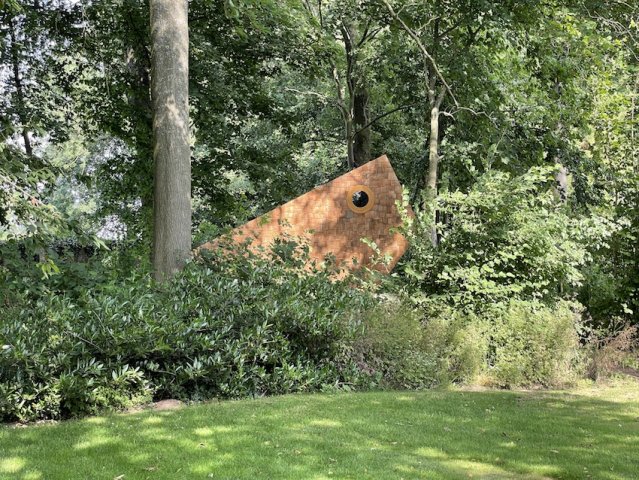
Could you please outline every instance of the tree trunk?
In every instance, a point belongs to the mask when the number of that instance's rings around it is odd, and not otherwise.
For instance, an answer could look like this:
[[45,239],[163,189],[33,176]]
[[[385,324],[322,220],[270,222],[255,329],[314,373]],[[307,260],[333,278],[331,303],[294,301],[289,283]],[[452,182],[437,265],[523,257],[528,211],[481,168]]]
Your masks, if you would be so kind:
[[346,132],[347,146],[347,156],[348,168],[352,170],[357,167],[355,160],[355,153],[354,134],[353,121],[351,116],[347,115],[344,119]]
[[436,229],[437,212],[434,205],[437,197],[437,183],[440,157],[439,153],[440,133],[440,109],[446,93],[446,89],[442,86],[439,94],[435,96],[434,82],[431,76],[431,92],[429,95],[431,101],[429,145],[429,166],[426,181],[426,198],[429,208],[433,208],[433,226],[431,230],[431,241],[435,248],[438,244],[438,239]]
[[431,107],[429,145],[429,167],[426,182],[427,193],[429,199],[435,199],[437,192],[437,183],[439,160],[439,117],[440,113],[438,104]]
[[[427,63],[428,94],[430,110],[429,157],[429,167],[426,182],[426,195],[428,206],[432,211],[431,243],[436,248],[438,244],[438,240],[436,224],[437,224],[438,214],[436,207],[437,192],[437,182],[439,170],[440,116],[440,109],[446,94],[446,89],[443,84],[437,93],[437,86],[438,82],[433,60],[433,62]],[[433,27],[433,34],[432,53],[433,59],[437,58],[439,46],[439,29],[440,19],[436,17]],[[439,7],[439,1],[435,4]]]
[[348,24],[342,27],[342,31],[345,48],[347,68],[346,73],[346,81],[349,97],[348,108],[351,122],[350,130],[347,134],[347,146],[349,154],[349,168],[356,168],[368,162],[371,158],[371,142],[370,127],[366,127],[369,122],[368,108],[369,96],[362,77],[362,73],[358,68],[357,62],[358,48],[358,31],[355,24]]
[[555,160],[555,163],[558,168],[554,176],[555,180],[555,196],[560,202],[565,203],[568,197],[568,170],[561,162],[558,156]]
[[368,90],[365,87],[357,85],[355,90],[353,120],[353,125],[355,132],[353,142],[353,149],[354,163],[356,167],[361,166],[371,160],[371,134],[370,127],[362,128],[369,124],[368,106],[369,98]]
[[183,267],[190,254],[191,248],[191,175],[189,133],[188,88],[188,0],[150,0],[152,58],[151,86],[153,118],[154,197],[153,263],[155,279],[162,281],[169,278]]
[[[437,197],[437,182],[439,162],[439,116],[440,114],[438,105],[433,105],[431,111],[430,126],[429,149],[429,166],[426,184],[428,205],[432,208],[434,213],[433,220],[436,221],[436,209],[434,209],[434,203]],[[433,246],[438,246],[437,235],[435,224],[431,229],[431,242]]]
[[635,82],[634,89],[632,97],[631,116],[631,145],[633,145],[632,153],[635,166],[637,161],[637,153],[639,150],[635,141],[636,118],[637,104],[637,99],[639,92],[639,73],[637,73],[635,78]]
[[19,53],[14,24],[13,20],[10,17],[8,22],[11,41],[11,50],[12,66],[14,83],[16,88],[17,108],[17,114],[21,124],[21,133],[24,141],[25,151],[28,156],[32,156],[33,153],[27,125],[28,121],[27,122],[23,88],[19,69],[20,71]]
[[[568,172],[561,159],[561,149],[557,148],[556,154],[554,158],[554,162],[557,169],[554,176],[555,182],[554,194],[557,200],[564,204],[567,200],[568,192]],[[555,81],[555,90],[558,100],[559,113],[562,114],[563,105],[561,101],[562,99],[562,88],[560,80],[557,78]],[[560,120],[557,125],[556,129],[560,137],[563,136],[564,126],[562,121]]]

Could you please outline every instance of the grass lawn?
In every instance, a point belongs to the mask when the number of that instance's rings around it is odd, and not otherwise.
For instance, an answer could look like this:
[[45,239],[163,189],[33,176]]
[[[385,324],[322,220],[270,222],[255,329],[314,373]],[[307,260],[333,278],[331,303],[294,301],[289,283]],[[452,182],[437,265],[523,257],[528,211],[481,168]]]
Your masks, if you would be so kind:
[[605,387],[583,387],[572,391],[536,392],[435,390],[423,392],[401,392],[301,395],[206,404],[173,411],[112,415],[27,428],[0,427],[0,478],[5,479],[275,479],[531,479],[555,478],[572,479],[639,479],[639,382],[627,379]]

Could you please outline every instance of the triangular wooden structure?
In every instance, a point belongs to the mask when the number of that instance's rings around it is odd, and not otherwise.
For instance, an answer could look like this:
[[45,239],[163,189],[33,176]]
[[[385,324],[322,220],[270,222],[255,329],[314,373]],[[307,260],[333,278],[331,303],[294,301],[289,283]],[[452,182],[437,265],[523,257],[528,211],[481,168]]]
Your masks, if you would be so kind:
[[[339,266],[351,270],[372,265],[375,252],[361,240],[365,238],[375,243],[382,254],[390,257],[390,263],[383,267],[376,265],[378,269],[390,271],[406,251],[408,244],[405,238],[392,230],[401,224],[401,218],[396,205],[402,199],[402,188],[387,157],[382,156],[329,182],[314,189],[229,232],[233,243],[249,245],[251,249],[268,248],[279,237],[297,237],[305,239],[311,247],[310,258],[321,263],[327,255],[333,256]],[[199,248],[214,248],[219,242],[213,241]]]

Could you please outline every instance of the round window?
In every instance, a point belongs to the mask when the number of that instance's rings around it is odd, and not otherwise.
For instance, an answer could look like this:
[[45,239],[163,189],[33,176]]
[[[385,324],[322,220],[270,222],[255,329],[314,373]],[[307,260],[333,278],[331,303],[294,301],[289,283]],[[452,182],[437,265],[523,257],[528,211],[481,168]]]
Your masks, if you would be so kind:
[[363,208],[367,205],[369,201],[369,197],[367,193],[365,191],[361,190],[354,193],[353,192],[352,198],[352,202],[355,207],[359,208]]
[[373,208],[375,201],[375,197],[370,188],[364,185],[356,185],[348,189],[346,197],[347,204],[350,210],[357,213],[365,213],[369,211]]

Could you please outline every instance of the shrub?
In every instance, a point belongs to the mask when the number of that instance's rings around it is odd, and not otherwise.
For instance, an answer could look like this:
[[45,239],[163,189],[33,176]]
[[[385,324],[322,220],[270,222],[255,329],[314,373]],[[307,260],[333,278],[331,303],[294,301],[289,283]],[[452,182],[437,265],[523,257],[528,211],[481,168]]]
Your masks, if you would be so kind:
[[636,326],[629,326],[625,325],[615,331],[603,333],[595,333],[590,342],[590,357],[588,367],[588,375],[591,379],[596,380],[610,376],[617,370],[628,364],[632,365],[636,363],[639,358],[636,353],[639,352],[639,328]]
[[436,382],[436,366],[423,348],[423,330],[419,316],[396,301],[383,303],[365,314],[361,328],[361,332],[355,343],[355,357],[361,370],[370,377],[371,383],[388,388],[427,388]]
[[336,386],[357,382],[357,371],[348,354],[358,310],[368,303],[367,297],[351,288],[348,280],[330,281],[330,272],[317,270],[312,274],[256,255],[205,254],[191,264],[169,284],[157,285],[145,278],[110,285],[77,298],[58,296],[0,313],[0,418],[4,420],[29,420],[83,415],[107,408],[120,408],[154,398],[176,398],[198,400],[215,397],[236,397],[316,390],[328,385]]
[[468,383],[474,380],[480,373],[485,365],[488,348],[488,341],[486,324],[480,318],[473,316],[467,316],[451,310],[443,309],[438,316],[425,323],[424,336],[424,344],[425,348],[438,364],[440,382]]
[[362,330],[355,343],[355,355],[361,370],[382,387],[395,388],[428,388],[442,383],[467,381],[473,379],[479,372],[484,363],[486,347],[485,338],[481,329],[474,325],[467,324],[460,315],[443,315],[425,321],[422,315],[406,306],[408,302],[388,301],[381,304],[366,314],[362,326]]
[[432,210],[417,211],[415,218],[406,217],[406,234],[411,244],[410,250],[400,265],[399,288],[407,292],[412,302],[427,309],[432,303],[437,310],[443,302],[458,309],[480,312],[488,305],[513,299],[540,300],[550,304],[571,297],[583,279],[580,269],[588,260],[587,246],[600,243],[608,228],[606,224],[570,217],[564,205],[554,199],[552,188],[554,183],[552,169],[536,167],[521,176],[514,176],[498,171],[489,171],[480,177],[468,192],[445,192],[437,198],[439,245],[435,249],[431,244]]
[[529,302],[514,300],[504,306],[494,306],[491,322],[491,333],[488,377],[490,382],[502,387],[527,386],[539,385],[547,387],[564,385],[574,380],[579,370],[581,356],[579,346],[579,319],[568,303],[562,302],[552,309],[537,302]]

